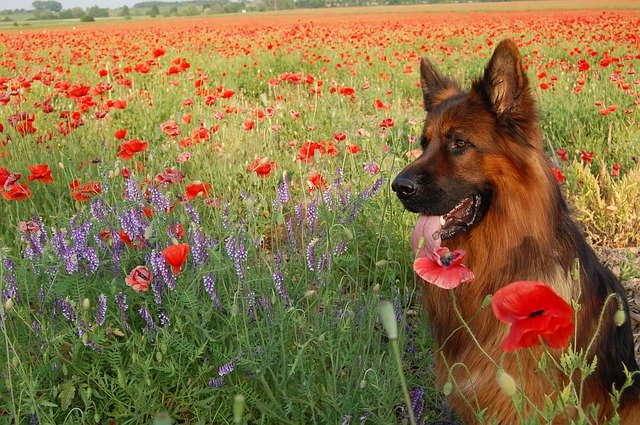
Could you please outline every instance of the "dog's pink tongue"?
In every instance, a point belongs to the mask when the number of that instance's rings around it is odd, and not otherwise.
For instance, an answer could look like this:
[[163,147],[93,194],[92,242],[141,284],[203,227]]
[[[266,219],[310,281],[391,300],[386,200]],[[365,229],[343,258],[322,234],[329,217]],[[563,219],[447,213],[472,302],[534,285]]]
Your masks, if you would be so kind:
[[417,221],[412,235],[411,242],[414,251],[418,249],[421,238],[425,239],[423,245],[417,255],[420,256],[424,256],[437,250],[441,244],[440,231],[442,227],[441,222],[441,216],[431,216],[420,214]]

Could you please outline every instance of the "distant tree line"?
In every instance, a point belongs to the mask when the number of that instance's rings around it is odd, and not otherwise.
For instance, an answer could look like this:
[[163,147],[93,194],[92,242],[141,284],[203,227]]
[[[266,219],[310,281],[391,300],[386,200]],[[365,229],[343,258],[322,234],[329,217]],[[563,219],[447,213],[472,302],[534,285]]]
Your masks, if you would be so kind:
[[[60,2],[53,0],[37,0],[32,2],[32,9],[1,10],[0,15],[5,15],[4,21],[9,20],[8,16],[14,14],[32,14],[31,19],[39,20],[50,19],[79,19],[83,21],[91,21],[95,18],[105,18],[111,16],[123,17],[129,20],[131,16],[147,15],[152,17],[161,16],[190,16],[225,13],[237,13],[243,10],[253,11],[276,10],[300,8],[346,7],[351,6],[386,5],[440,3],[448,3],[467,0],[304,0],[223,0],[145,1],[134,4],[130,9],[127,5],[120,8],[111,10],[97,6],[92,6],[84,9],[79,7],[64,9]],[[512,0],[473,0],[477,2],[500,1],[514,1]]]

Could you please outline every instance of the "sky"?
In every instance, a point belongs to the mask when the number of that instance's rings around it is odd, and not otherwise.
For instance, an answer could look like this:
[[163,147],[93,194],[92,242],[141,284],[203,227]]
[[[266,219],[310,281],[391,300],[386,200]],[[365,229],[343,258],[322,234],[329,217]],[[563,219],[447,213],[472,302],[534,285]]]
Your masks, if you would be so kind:
[[[145,0],[55,0],[61,3],[64,9],[67,9],[75,7],[80,7],[85,8],[97,5],[101,7],[112,8],[116,8],[121,7],[126,4],[130,7],[137,3],[144,1]],[[32,0],[0,0],[0,10],[5,9],[31,9]]]

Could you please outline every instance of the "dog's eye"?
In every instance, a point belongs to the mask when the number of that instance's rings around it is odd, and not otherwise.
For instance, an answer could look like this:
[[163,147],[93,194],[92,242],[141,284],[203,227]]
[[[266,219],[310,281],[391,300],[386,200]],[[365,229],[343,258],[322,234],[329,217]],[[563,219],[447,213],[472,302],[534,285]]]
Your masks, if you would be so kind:
[[457,138],[453,141],[452,145],[453,149],[457,150],[461,150],[469,146],[469,142],[461,138]]

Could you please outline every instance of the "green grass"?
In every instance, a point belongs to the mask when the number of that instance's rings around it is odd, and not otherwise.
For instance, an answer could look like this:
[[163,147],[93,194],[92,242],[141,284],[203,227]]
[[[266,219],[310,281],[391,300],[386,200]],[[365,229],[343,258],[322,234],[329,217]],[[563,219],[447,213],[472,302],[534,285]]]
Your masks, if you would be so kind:
[[[3,225],[0,230],[2,302],[0,419],[27,423],[37,417],[40,423],[152,423],[157,414],[166,413],[177,423],[233,423],[232,402],[237,393],[245,397],[244,423],[361,423],[389,424],[406,419],[399,376],[376,311],[381,297],[393,301],[399,314],[402,360],[410,391],[424,390],[423,421],[447,417],[432,376],[433,349],[425,320],[419,312],[419,291],[414,285],[409,237],[415,216],[404,211],[389,188],[392,177],[411,160],[405,153],[415,148],[423,117],[418,80],[418,57],[428,54],[443,72],[467,83],[481,72],[491,52],[485,31],[490,24],[493,44],[507,35],[525,41],[522,51],[541,110],[543,137],[554,160],[558,147],[569,150],[572,162],[558,164],[567,175],[566,190],[596,223],[605,222],[606,212],[594,191],[612,165],[621,164],[620,174],[601,186],[627,193],[637,170],[638,134],[636,99],[608,80],[615,67],[598,68],[603,51],[621,59],[624,80],[636,91],[635,59],[626,57],[635,45],[616,35],[634,31],[634,20],[623,13],[553,12],[505,18],[500,15],[399,15],[397,21],[376,13],[362,18],[328,12],[309,19],[295,14],[262,20],[254,15],[231,21],[153,20],[79,26],[75,29],[1,33],[1,49],[3,92],[20,91],[0,108],[0,165],[27,178],[29,165],[47,163],[53,171],[53,183],[28,182],[33,195],[22,201],[0,200]],[[156,304],[153,290],[137,293],[125,284],[125,277],[138,265],[147,265],[158,282],[162,271],[151,259],[178,237],[168,231],[177,223],[183,224],[183,240],[193,248],[172,289],[165,287]],[[138,249],[117,243],[123,214],[152,206],[156,214],[143,220]],[[170,166],[184,173],[185,181],[161,188],[173,207],[165,212],[146,196],[156,176]],[[19,232],[19,222],[41,217],[47,234],[42,253],[24,258],[27,235]],[[65,83],[95,85],[109,81],[112,87],[85,109],[66,95]],[[297,158],[303,142],[328,142],[341,130],[348,140],[336,143],[336,155],[317,155],[308,163]],[[116,156],[120,142],[113,133],[126,128],[126,141],[137,137],[149,143],[149,149],[126,161]],[[69,184],[74,180],[102,182],[102,194],[81,203],[70,195]],[[8,121],[21,112],[35,113],[35,134],[22,135]],[[183,148],[178,144],[201,125],[218,127],[209,140]],[[278,166],[265,180],[247,171],[247,166],[265,155]],[[212,184],[209,195],[186,201],[185,184],[196,180]],[[60,134],[61,113],[79,112],[84,124],[66,135]],[[630,219],[614,225],[621,234],[615,245],[638,244]],[[580,57],[592,64],[581,94],[573,95]],[[86,243],[75,249],[69,233],[83,223],[89,228]],[[309,177],[318,172],[327,180],[327,192],[309,190]],[[94,116],[110,101],[126,99],[126,110],[110,109],[102,120]],[[247,256],[233,259],[226,245],[243,238]],[[67,231],[68,256],[50,242],[63,228]],[[302,84],[268,82],[286,73],[303,73]],[[153,60],[152,50],[162,47],[167,53],[151,62],[149,74],[135,72],[135,66]],[[104,324],[96,324],[98,298],[102,293],[108,302]],[[175,75],[166,75],[176,58],[186,58],[191,67]],[[159,126],[175,118],[182,133],[172,139]],[[322,82],[322,96],[313,95],[305,79],[309,73]],[[214,275],[218,305],[205,290],[204,276]],[[582,164],[573,152],[596,151],[594,165]],[[128,320],[122,318],[114,297],[126,294]],[[126,167],[139,189],[124,196]],[[194,255],[200,234],[206,236],[206,259]],[[595,102],[619,106],[616,112],[602,117]],[[589,226],[593,240],[612,231],[611,227]],[[275,202],[283,182],[289,181],[290,199]],[[355,88],[354,98],[330,92],[333,86]],[[147,307],[158,330],[152,330],[138,312]],[[95,248],[99,262],[95,270],[83,255]],[[369,176],[362,167],[375,160],[380,172]],[[280,271],[288,298],[279,290],[273,275]],[[555,86],[543,91],[538,83],[549,80],[556,74]],[[580,39],[583,34],[604,34],[602,41]],[[384,132],[378,124],[391,117],[395,125]],[[347,153],[347,141],[362,148],[356,155]],[[175,158],[187,149],[192,158],[181,164]],[[108,210],[103,217],[95,213],[100,199]],[[254,111],[270,109],[274,112],[258,120]],[[583,15],[571,29],[564,18]],[[34,104],[49,100],[51,114]],[[247,118],[256,121],[253,131],[243,129]],[[236,91],[230,99],[221,98],[225,88]],[[107,229],[113,232],[108,240],[98,235]],[[166,313],[171,323],[162,325],[159,318]],[[207,94],[217,98],[213,105],[206,105]],[[636,194],[624,205],[638,205]],[[600,197],[617,200],[610,190]],[[66,266],[79,258],[78,270]],[[109,76],[98,77],[99,69],[109,70]],[[386,109],[373,107],[381,99]]]

